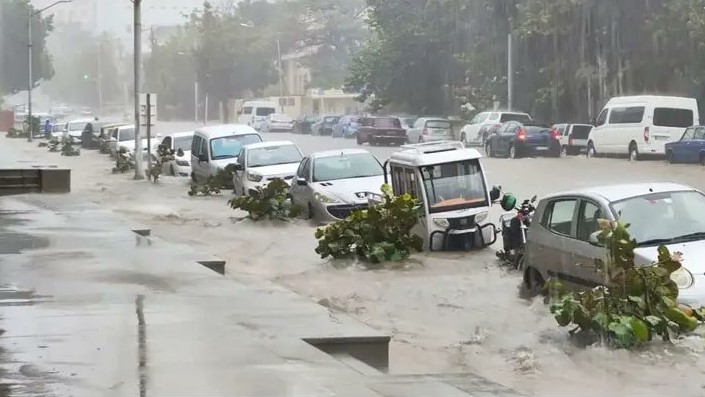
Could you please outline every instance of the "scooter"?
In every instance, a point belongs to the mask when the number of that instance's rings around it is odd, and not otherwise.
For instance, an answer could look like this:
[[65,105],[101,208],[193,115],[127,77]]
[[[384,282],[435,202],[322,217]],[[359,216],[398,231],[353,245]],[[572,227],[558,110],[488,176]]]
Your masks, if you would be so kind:
[[538,197],[534,195],[531,199],[524,200],[520,207],[516,207],[516,198],[510,194],[506,194],[503,198],[501,203],[502,207],[505,211],[516,211],[503,214],[500,218],[501,230],[503,245],[503,250],[497,252],[496,254],[499,259],[511,265],[517,269],[521,269],[526,244],[528,231],[536,208],[534,205]]

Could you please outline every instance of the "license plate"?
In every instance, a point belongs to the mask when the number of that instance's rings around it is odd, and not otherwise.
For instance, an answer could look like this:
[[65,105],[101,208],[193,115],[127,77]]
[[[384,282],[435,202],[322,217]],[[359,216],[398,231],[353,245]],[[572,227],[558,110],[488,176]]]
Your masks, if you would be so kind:
[[548,147],[546,146],[538,146],[537,145],[536,150],[548,150]]

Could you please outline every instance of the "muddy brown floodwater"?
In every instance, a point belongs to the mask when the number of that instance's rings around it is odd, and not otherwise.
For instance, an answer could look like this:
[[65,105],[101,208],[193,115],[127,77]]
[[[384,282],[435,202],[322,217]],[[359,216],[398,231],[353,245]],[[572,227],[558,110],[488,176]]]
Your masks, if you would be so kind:
[[[692,336],[676,341],[673,345],[657,342],[637,352],[616,351],[598,346],[583,348],[576,346],[567,336],[567,330],[559,328],[541,299],[527,300],[519,295],[520,274],[499,267],[492,249],[472,253],[416,255],[399,267],[368,270],[354,264],[342,264],[320,259],[315,253],[314,225],[300,219],[285,225],[252,223],[226,206],[227,197],[188,198],[186,179],[164,177],[158,185],[132,181],[130,175],[110,175],[112,164],[107,157],[92,151],[84,151],[80,157],[66,158],[20,141],[0,138],[2,146],[9,145],[26,160],[39,160],[73,168],[73,194],[118,212],[140,224],[150,227],[153,234],[167,240],[190,244],[227,261],[227,276],[244,281],[254,278],[270,279],[335,311],[343,312],[393,336],[390,371],[397,373],[473,372],[531,395],[556,396],[676,395],[680,397],[705,395],[705,342],[702,337]],[[669,166],[661,162],[630,163],[617,159],[566,158],[562,159],[486,160],[492,183],[500,183],[521,198],[589,185],[620,182],[669,180],[705,188],[705,168],[696,166]],[[276,134],[272,139],[289,139],[299,144],[304,152],[350,146],[355,143],[327,138]],[[387,156],[394,149],[370,148],[379,157]]]

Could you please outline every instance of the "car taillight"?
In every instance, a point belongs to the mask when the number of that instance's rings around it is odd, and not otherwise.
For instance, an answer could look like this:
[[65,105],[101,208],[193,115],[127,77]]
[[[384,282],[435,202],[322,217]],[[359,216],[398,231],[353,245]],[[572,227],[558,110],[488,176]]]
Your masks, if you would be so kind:
[[552,131],[551,129],[550,135],[551,139],[558,140],[560,139],[560,133],[557,129],[553,129]]
[[649,143],[650,133],[650,128],[645,126],[643,134],[643,138],[645,143]]
[[424,128],[422,134],[424,135],[428,135],[428,129],[426,128]]
[[526,130],[522,128],[522,129],[519,130],[516,135],[516,139],[520,141],[524,141],[526,139],[527,135],[527,134]]

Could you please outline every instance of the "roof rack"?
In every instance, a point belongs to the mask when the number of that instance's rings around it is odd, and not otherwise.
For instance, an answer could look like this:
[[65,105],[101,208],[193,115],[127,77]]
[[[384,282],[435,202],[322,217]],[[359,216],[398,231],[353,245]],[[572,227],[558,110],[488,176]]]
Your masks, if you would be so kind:
[[436,153],[441,152],[447,151],[460,150],[465,149],[464,144],[460,141],[453,141],[446,140],[442,141],[438,141],[414,144],[401,145],[401,150],[406,151],[415,151],[420,154]]

